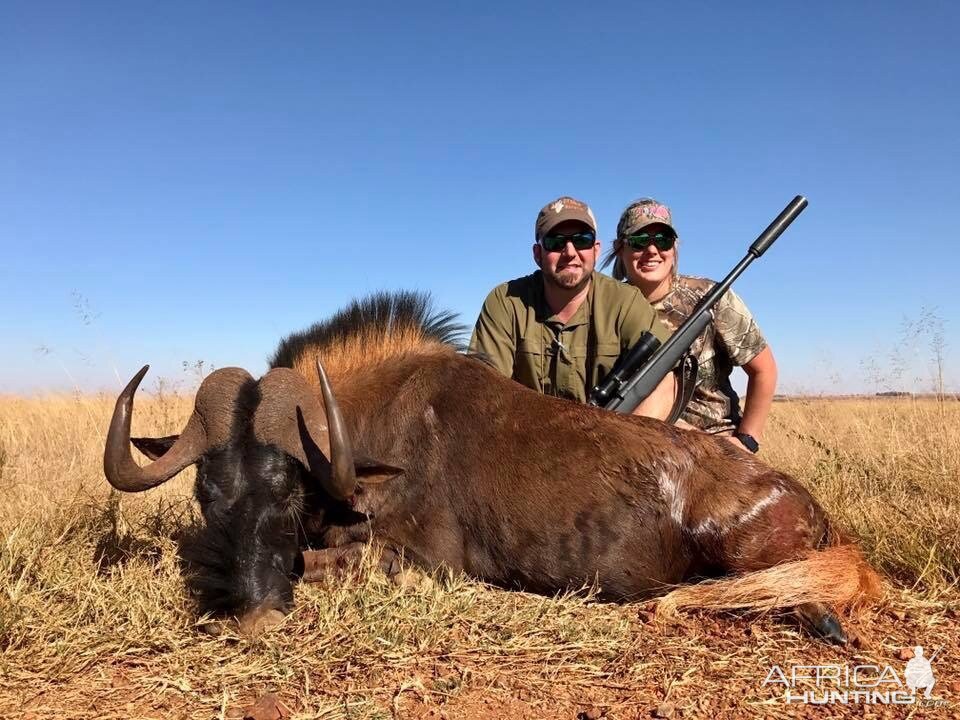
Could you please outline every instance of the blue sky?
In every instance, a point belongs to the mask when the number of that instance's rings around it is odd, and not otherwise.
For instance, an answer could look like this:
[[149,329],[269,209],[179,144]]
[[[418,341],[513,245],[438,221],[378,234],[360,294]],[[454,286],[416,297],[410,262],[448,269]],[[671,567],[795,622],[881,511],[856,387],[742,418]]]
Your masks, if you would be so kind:
[[115,389],[147,361],[154,367],[149,377],[187,382],[182,361],[244,366],[258,374],[280,337],[325,316],[352,298],[377,289],[424,288],[471,325],[488,290],[503,280],[529,273],[534,216],[542,205],[563,193],[583,198],[595,208],[604,240],[612,239],[618,214],[632,198],[650,194],[671,206],[681,238],[681,271],[719,278],[740,258],[753,238],[795,194],[806,194],[811,204],[787,234],[734,285],[755,313],[779,360],[783,390],[837,392],[881,389],[867,379],[861,363],[873,357],[884,376],[908,363],[902,387],[929,390],[929,331],[897,361],[889,359],[904,329],[930,312],[943,328],[947,385],[960,388],[957,214],[960,203],[960,55],[954,38],[960,15],[954,3],[424,3],[52,3],[32,1],[0,4],[0,334],[0,392]]

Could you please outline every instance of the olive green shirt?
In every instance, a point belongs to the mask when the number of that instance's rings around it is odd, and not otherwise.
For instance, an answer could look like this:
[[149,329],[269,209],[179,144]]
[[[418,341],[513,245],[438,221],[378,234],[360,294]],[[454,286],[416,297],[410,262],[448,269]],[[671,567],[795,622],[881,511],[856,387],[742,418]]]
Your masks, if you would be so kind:
[[506,376],[544,394],[585,402],[589,392],[612,368],[620,356],[637,342],[644,331],[652,332],[662,343],[671,333],[658,319],[655,311],[636,288],[595,272],[587,298],[567,324],[561,323],[546,303],[542,273],[537,271],[531,275],[507,282],[495,288],[485,300],[470,341],[469,351],[485,355],[494,367]]

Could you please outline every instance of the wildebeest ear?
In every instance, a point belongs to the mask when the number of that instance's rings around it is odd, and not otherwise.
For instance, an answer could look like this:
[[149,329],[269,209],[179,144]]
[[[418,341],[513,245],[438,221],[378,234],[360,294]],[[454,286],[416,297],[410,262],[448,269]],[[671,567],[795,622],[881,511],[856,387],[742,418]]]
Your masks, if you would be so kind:
[[132,437],[130,440],[135,447],[152,461],[157,459],[166,453],[178,439],[179,435],[172,435],[158,438],[140,437]]
[[403,468],[394,466],[373,460],[364,458],[355,458],[355,465],[356,475],[358,482],[364,485],[376,485],[391,480],[404,472]]

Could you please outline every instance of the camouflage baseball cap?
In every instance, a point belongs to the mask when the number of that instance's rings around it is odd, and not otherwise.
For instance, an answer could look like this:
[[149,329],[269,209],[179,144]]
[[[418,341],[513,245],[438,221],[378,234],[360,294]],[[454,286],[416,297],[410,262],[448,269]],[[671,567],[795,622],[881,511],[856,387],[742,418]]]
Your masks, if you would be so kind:
[[636,233],[645,226],[657,223],[667,225],[676,235],[676,230],[672,223],[672,217],[669,207],[651,198],[642,198],[631,203],[622,213],[617,228],[617,237],[622,238]]
[[535,227],[535,238],[538,243],[556,226],[567,221],[579,221],[591,228],[596,234],[597,230],[597,224],[593,213],[587,204],[579,200],[566,196],[562,196],[543,207],[538,214]]

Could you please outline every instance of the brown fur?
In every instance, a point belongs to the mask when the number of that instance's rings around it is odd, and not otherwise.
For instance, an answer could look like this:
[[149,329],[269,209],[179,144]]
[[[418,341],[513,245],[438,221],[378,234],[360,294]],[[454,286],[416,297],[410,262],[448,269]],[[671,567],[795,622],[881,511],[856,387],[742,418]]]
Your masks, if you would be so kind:
[[[365,488],[356,507],[374,518],[371,532],[427,568],[443,564],[492,582],[548,592],[598,578],[605,596],[628,599],[661,593],[674,583],[721,573],[739,576],[675,590],[663,600],[663,613],[686,607],[765,609],[809,603],[848,604],[876,590],[876,577],[850,545],[818,552],[831,535],[822,509],[798,482],[714,437],[680,430],[651,419],[622,416],[536,394],[408,328],[386,335],[368,332],[331,346],[303,348],[293,365],[308,377],[315,378],[314,361],[319,356],[333,379],[357,449],[364,455],[407,468],[405,476],[383,487]],[[349,529],[328,528],[325,540],[334,546],[360,537]]]
[[[841,643],[847,638],[831,608],[869,596],[880,583],[852,546],[838,537],[820,506],[801,484],[719,438],[682,430],[651,419],[620,415],[536,393],[511,381],[477,359],[458,354],[449,346],[459,331],[450,313],[434,313],[423,294],[378,294],[281,341],[264,378],[244,382],[230,416],[230,437],[206,453],[198,473],[198,493],[208,530],[201,564],[208,577],[200,589],[208,609],[239,611],[257,623],[290,606],[294,574],[311,578],[346,561],[370,543],[391,568],[397,556],[428,570],[443,566],[502,586],[549,594],[596,583],[602,597],[627,601],[662,594],[682,583],[724,576],[735,577],[674,591],[665,599],[662,613],[685,607],[766,609],[790,605],[817,634]],[[325,365],[343,423],[322,404],[316,360]],[[175,437],[143,444],[153,453]],[[321,549],[319,554],[300,554],[305,545]]]

